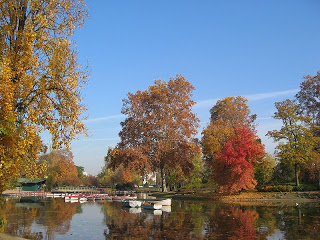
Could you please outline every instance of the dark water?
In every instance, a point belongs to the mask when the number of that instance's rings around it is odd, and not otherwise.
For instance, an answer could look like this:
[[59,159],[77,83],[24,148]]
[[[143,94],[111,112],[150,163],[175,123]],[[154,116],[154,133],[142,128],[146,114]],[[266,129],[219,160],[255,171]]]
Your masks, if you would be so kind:
[[61,199],[7,199],[0,208],[0,232],[31,239],[184,239],[314,239],[320,239],[320,204],[302,204],[293,207],[283,206],[251,206],[229,205],[208,201],[184,201],[172,200],[172,206],[164,211],[147,211],[139,209],[123,209],[120,202],[82,203],[66,203]]

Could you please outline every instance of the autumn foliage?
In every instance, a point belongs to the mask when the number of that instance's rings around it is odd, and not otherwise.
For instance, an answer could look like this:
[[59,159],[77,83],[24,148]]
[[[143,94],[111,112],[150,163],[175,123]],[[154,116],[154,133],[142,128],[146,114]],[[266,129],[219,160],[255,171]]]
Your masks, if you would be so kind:
[[177,168],[181,168],[184,174],[189,174],[192,167],[191,159],[199,152],[199,148],[193,140],[194,135],[196,134],[199,120],[192,111],[192,107],[195,103],[191,98],[194,88],[182,75],[178,75],[167,82],[158,80],[145,91],[139,91],[134,94],[129,93],[123,104],[122,113],[128,117],[121,124],[123,130],[119,133],[121,140],[117,147],[119,151],[115,153],[112,165],[116,165],[123,164],[123,166],[140,171],[141,174],[145,174],[151,171],[160,171],[162,176],[163,188],[165,191],[165,176],[171,171]]
[[228,97],[218,101],[210,110],[211,120],[207,127],[203,131],[203,136],[201,141],[203,153],[207,163],[211,167],[213,180],[218,186],[220,191],[230,193],[237,192],[243,189],[250,189],[254,188],[257,182],[254,178],[254,170],[253,166],[256,161],[264,156],[264,147],[257,138],[255,131],[254,121],[256,116],[250,114],[250,110],[246,103],[248,101],[243,97],[240,96],[236,97]]
[[84,86],[87,75],[77,61],[77,55],[71,37],[77,27],[81,26],[87,14],[84,2],[80,0],[67,0],[63,1],[55,0],[50,1],[34,0],[22,0],[18,1],[0,1],[0,192],[4,190],[6,182],[13,180],[19,175],[20,170],[25,164],[27,160],[31,161],[37,158],[42,146],[40,135],[41,131],[48,131],[52,136],[53,147],[58,148],[64,145],[68,147],[71,140],[75,138],[77,134],[84,133],[85,129],[81,119],[81,115],[85,109],[81,102],[80,89]]
[[252,189],[256,186],[257,182],[254,178],[254,166],[255,162],[264,156],[264,146],[257,140],[257,136],[247,127],[240,127],[235,129],[235,135],[230,138],[219,152],[212,165],[213,171],[213,176],[216,183],[218,184],[221,191],[231,193],[238,192],[243,189],[245,190]]

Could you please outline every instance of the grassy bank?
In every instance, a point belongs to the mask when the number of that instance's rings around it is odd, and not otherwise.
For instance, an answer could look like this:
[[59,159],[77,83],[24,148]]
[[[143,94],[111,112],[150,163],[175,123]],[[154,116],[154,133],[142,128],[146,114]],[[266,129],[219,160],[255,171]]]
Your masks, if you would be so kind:
[[237,194],[230,195],[208,192],[200,192],[187,191],[183,192],[169,192],[165,193],[159,192],[151,194],[156,197],[177,199],[182,200],[213,200],[225,203],[271,203],[269,204],[278,203],[297,204],[301,203],[314,202],[320,202],[320,191],[314,192],[244,192]]

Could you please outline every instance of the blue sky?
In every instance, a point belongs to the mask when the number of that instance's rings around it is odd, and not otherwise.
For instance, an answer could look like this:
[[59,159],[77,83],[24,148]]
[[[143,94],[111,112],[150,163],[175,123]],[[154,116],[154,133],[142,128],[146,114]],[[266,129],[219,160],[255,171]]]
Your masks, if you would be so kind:
[[195,88],[193,99],[198,103],[193,109],[201,121],[198,138],[209,120],[209,109],[214,105],[216,100],[231,96],[246,96],[252,113],[258,114],[258,132],[268,152],[272,153],[275,145],[272,140],[265,137],[266,132],[280,127],[282,123],[271,118],[275,110],[273,103],[294,97],[305,74],[315,75],[319,69],[320,37],[320,1],[316,0],[241,0],[205,0],[197,1],[185,0],[139,1],[125,0],[121,1],[87,0],[90,15],[82,29],[78,30],[74,37],[79,53],[79,61],[84,64],[88,63],[91,74],[86,87],[83,91],[84,103],[88,107],[86,124],[89,131],[89,137],[73,141],[74,164],[84,166],[87,173],[96,174],[101,170],[108,147],[113,147],[119,140],[120,123],[125,117],[121,115],[122,99],[126,98],[128,92],[134,93],[138,90],[144,90],[157,79],[168,80],[178,74],[182,74]]

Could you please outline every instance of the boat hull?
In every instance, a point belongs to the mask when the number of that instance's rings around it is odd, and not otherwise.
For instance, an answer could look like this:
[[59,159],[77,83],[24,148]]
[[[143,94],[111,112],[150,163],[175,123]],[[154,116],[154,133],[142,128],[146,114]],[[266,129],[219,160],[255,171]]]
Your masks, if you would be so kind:
[[126,207],[135,208],[140,208],[142,204],[142,202],[141,201],[133,200],[126,200],[122,201],[122,206]]
[[162,205],[160,204],[148,202],[146,202],[142,204],[142,207],[145,209],[156,210],[160,210],[162,207]]

